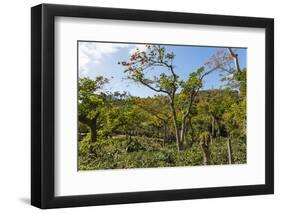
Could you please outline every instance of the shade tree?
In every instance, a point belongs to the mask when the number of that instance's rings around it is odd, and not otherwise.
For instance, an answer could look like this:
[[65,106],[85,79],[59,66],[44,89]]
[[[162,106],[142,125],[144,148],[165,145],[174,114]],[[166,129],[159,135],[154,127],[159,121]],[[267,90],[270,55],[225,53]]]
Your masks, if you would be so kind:
[[[176,72],[174,62],[175,54],[172,52],[167,52],[166,48],[160,45],[146,45],[146,51],[141,51],[138,49],[133,53],[128,61],[118,62],[125,67],[125,71],[128,75],[128,78],[154,91],[154,92],[163,94],[167,96],[169,101],[168,104],[172,117],[178,150],[180,151],[184,150],[184,143],[187,130],[187,120],[195,99],[203,85],[203,79],[216,70],[222,69],[221,63],[213,64],[209,66],[208,70],[206,65],[199,68],[184,79],[180,79],[179,75]],[[159,74],[154,74],[153,71],[156,67],[163,71]],[[179,100],[177,100],[177,92],[182,94]],[[176,108],[178,104],[181,108]]]
[[102,89],[105,84],[108,83],[108,79],[105,78],[101,76],[97,77],[93,80],[89,78],[79,78],[78,85],[78,120],[85,125],[90,129],[91,138],[91,142],[93,143],[97,141],[97,132],[99,128],[99,120],[101,116],[101,111],[105,104],[105,93],[102,92]]

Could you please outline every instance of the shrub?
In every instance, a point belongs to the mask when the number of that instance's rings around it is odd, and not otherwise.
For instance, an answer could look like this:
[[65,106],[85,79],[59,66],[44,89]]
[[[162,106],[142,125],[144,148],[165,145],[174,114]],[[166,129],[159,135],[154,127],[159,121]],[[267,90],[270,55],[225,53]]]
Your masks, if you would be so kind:
[[[165,167],[188,166],[196,166],[203,165],[203,158],[199,143],[194,143],[192,148],[179,152],[175,143],[163,147],[156,141],[149,140],[149,138],[143,137],[131,137],[131,139],[125,137],[100,139],[92,145],[90,142],[90,137],[88,134],[83,140],[79,142],[79,170],[110,169],[142,168]],[[224,137],[219,140],[215,140],[210,146],[211,156],[211,161],[213,165],[228,164],[228,158],[226,140]],[[233,158],[234,163],[246,163],[246,143],[240,140],[232,140]]]

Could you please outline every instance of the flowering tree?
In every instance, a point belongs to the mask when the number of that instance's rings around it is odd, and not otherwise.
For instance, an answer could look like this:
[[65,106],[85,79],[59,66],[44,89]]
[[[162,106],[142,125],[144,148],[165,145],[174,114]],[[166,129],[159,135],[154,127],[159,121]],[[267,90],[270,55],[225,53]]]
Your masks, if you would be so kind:
[[[175,54],[167,52],[165,47],[158,45],[146,45],[146,51],[141,51],[138,49],[133,53],[128,61],[118,62],[125,67],[125,71],[128,75],[128,78],[154,91],[155,92],[165,94],[168,98],[168,104],[171,112],[178,150],[184,150],[184,143],[187,130],[187,119],[191,114],[191,110],[194,104],[195,99],[203,85],[203,79],[216,70],[227,70],[229,58],[225,52],[219,52],[208,62],[204,66],[200,67],[189,75],[186,79],[180,79],[176,72],[174,63]],[[160,74],[154,74],[153,71],[157,66],[161,72]]]

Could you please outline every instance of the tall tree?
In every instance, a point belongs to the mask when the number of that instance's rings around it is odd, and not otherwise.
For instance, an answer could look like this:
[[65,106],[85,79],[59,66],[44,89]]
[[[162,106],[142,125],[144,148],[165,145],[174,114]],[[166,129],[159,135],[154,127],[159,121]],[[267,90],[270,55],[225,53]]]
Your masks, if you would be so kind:
[[92,143],[96,142],[97,138],[97,132],[99,125],[98,120],[100,116],[102,107],[104,106],[105,96],[105,94],[101,92],[101,90],[104,84],[108,83],[107,79],[103,77],[96,77],[95,81],[89,78],[79,78],[78,85],[78,121],[86,125],[87,125],[90,130],[91,137],[91,141]]
[[223,76],[222,80],[227,82],[226,86],[233,91],[238,91],[240,99],[228,106],[227,111],[225,111],[223,115],[224,119],[224,123],[227,129],[227,141],[228,159],[230,164],[233,163],[232,150],[232,141],[233,135],[237,134],[241,136],[240,132],[244,133],[241,135],[246,136],[246,89],[247,85],[246,74],[246,68],[241,70],[239,62],[239,58],[238,56],[237,49],[227,48],[228,53],[224,50],[223,50],[212,56],[212,60],[206,63],[210,68],[215,64],[220,64],[221,69],[226,72],[224,76]]
[[[127,68],[125,70],[129,78],[147,87],[155,92],[167,95],[169,102],[168,103],[172,116],[176,139],[179,151],[184,150],[184,145],[186,129],[186,122],[194,102],[194,100],[202,86],[204,77],[216,70],[220,68],[220,66],[212,66],[210,69],[206,70],[204,66],[199,68],[198,70],[190,74],[189,78],[186,80],[181,80],[177,74],[173,63],[175,55],[166,51],[166,48],[159,45],[147,45],[146,51],[140,51],[138,48],[135,53],[131,55],[130,60],[128,61],[118,62]],[[184,93],[185,97],[180,104],[182,107],[179,113],[176,107],[177,97],[176,92]],[[158,75],[153,75],[152,70],[156,68],[157,66],[162,72]]]

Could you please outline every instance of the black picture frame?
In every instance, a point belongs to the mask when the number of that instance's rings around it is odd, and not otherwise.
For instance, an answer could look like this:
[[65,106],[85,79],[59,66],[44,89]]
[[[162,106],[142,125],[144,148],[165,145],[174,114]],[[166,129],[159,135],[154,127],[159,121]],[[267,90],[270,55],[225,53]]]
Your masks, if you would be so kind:
[[[132,203],[161,201],[206,198],[268,194],[274,193],[274,20],[269,18],[262,18],[216,15],[155,11],[107,8],[97,7],[74,6],[46,4],[42,4],[31,8],[31,204],[42,209],[51,208],[70,207],[113,204]],[[121,193],[65,196],[56,197],[54,194],[55,184],[54,156],[55,110],[54,59],[54,21],[56,16],[71,17],[92,18],[154,22],[191,24],[264,28],[266,33],[265,64],[266,115],[265,156],[265,184],[259,185],[231,186],[208,188],[186,189]]]

